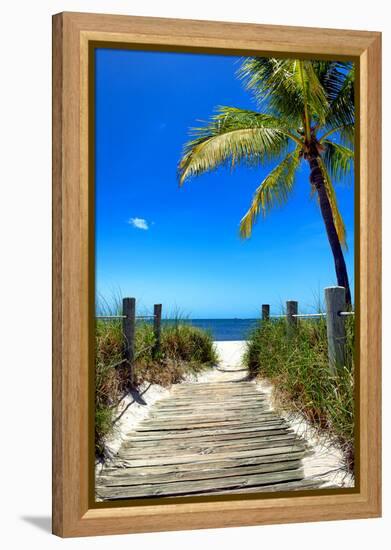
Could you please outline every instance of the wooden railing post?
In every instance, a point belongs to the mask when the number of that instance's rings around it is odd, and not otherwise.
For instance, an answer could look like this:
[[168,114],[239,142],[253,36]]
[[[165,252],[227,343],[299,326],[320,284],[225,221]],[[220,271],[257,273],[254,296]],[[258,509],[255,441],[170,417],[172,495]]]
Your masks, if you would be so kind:
[[286,304],[286,316],[288,327],[288,332],[292,332],[297,326],[298,320],[298,318],[293,316],[298,314],[298,302],[296,301],[287,301]]
[[262,304],[262,320],[268,320],[270,317],[270,305],[268,304]]
[[154,330],[155,344],[153,350],[153,354],[154,358],[160,351],[161,341],[161,326],[162,308],[162,304],[155,304],[154,307]]
[[133,382],[133,363],[135,355],[135,336],[136,314],[136,302],[135,298],[124,298],[122,307],[123,321],[122,325],[123,329],[124,345],[123,355],[126,362],[131,370],[131,379]]
[[339,286],[325,288],[325,293],[327,328],[329,367],[332,374],[335,374],[338,367],[342,367],[345,363],[345,345],[346,341],[345,324],[343,317],[338,314],[346,309],[346,291],[344,287]]

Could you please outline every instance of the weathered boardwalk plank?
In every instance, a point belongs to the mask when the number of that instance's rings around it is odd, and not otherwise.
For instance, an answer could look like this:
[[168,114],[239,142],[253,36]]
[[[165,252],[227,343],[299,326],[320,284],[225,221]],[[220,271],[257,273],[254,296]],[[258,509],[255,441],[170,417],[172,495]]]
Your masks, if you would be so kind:
[[[229,477],[238,475],[238,467],[231,468],[218,468],[200,471],[199,470],[193,471],[189,470],[159,473],[148,473],[148,479],[146,480],[145,475],[135,474],[133,469],[118,469],[109,473],[108,475],[101,477],[101,482],[108,486],[126,486],[151,484],[174,481],[195,481],[201,479],[208,479]],[[241,475],[256,474],[270,472],[277,472],[285,470],[295,470],[300,468],[300,460],[290,460],[274,463],[258,464],[254,466],[241,466],[240,471]]]
[[213,491],[223,489],[232,489],[262,486],[272,484],[284,482],[301,480],[303,477],[302,469],[297,470],[287,470],[280,472],[274,472],[263,474],[242,475],[213,479],[205,479],[194,481],[185,482],[181,481],[156,484],[150,484],[146,483],[142,486],[101,487],[99,492],[102,497],[108,496],[111,500],[115,499],[148,497],[159,496],[176,496],[191,495],[195,493],[202,493],[208,491]]
[[114,461],[106,466],[96,480],[96,495],[101,500],[116,500],[134,498],[169,497],[236,493],[295,490],[322,486],[322,481],[304,479],[301,459],[309,452],[305,441],[297,436],[285,421],[268,407],[266,396],[257,390],[256,384],[246,381],[233,381],[190,384],[182,384],[174,387],[170,395],[153,406],[149,415],[133,431],[129,432]]

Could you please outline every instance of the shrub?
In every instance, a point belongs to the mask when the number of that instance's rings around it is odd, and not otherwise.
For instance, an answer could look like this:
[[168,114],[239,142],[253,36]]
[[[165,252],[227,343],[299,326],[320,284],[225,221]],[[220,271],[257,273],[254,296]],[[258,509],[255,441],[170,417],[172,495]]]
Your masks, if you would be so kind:
[[124,343],[121,322],[116,320],[112,321],[104,321],[98,320],[96,326],[96,369],[95,426],[96,456],[101,459],[105,459],[105,441],[112,431],[115,410],[120,398],[133,387],[137,387],[145,383],[156,384],[167,387],[173,384],[181,382],[187,374],[194,374],[217,363],[218,359],[211,335],[207,332],[179,321],[172,324],[164,322],[162,326],[160,352],[153,357],[153,350],[155,342],[152,323],[137,323],[135,338],[135,359],[133,369],[133,381],[129,367],[122,362],[122,352]]
[[135,371],[137,386],[144,382],[166,386],[181,382],[187,374],[195,374],[217,363],[218,359],[213,343],[211,335],[207,332],[187,324],[176,322],[171,324],[165,323],[162,328],[160,350],[156,357],[152,357],[153,335],[152,325],[145,324],[140,331],[140,350],[146,349],[144,353],[137,354],[137,337],[136,340],[136,350]]
[[188,324],[174,324],[165,326],[162,332],[161,351],[163,357],[180,360],[185,362],[202,364],[209,366],[217,363],[217,356],[210,333],[201,329],[192,326]]
[[104,458],[105,448],[104,443],[105,439],[111,431],[115,406],[121,391],[121,385],[116,366],[120,365],[122,358],[122,338],[121,327],[119,323],[115,321],[109,322],[98,321],[96,325],[95,390],[95,431],[96,451],[97,457]]
[[274,388],[274,397],[278,406],[289,411],[300,412],[306,420],[328,434],[331,439],[343,448],[347,467],[352,471],[354,463],[354,319],[347,319],[347,351],[345,365],[333,376],[329,370],[327,344],[326,319],[310,320],[301,320],[293,334],[288,336],[286,322],[283,318],[260,323],[250,336],[244,360],[252,377],[264,377],[272,383]]

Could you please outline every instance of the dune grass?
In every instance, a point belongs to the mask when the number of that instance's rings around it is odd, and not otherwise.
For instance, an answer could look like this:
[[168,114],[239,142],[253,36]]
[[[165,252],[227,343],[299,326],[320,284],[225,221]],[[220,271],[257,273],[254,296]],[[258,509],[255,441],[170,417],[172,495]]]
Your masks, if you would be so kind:
[[211,335],[207,332],[177,320],[172,323],[162,323],[160,352],[154,356],[153,351],[155,341],[152,323],[138,322],[136,326],[135,355],[135,361],[133,367],[133,378],[129,366],[123,363],[122,352],[124,345],[121,322],[116,320],[110,321],[98,320],[96,324],[96,369],[95,380],[96,384],[95,429],[96,452],[97,458],[105,458],[105,441],[112,432],[117,406],[122,398],[132,389],[140,387],[144,383],[156,384],[166,387],[184,380],[185,376],[189,374],[196,374],[217,363],[218,359]]
[[271,382],[273,386],[273,396],[277,406],[286,411],[300,413],[309,423],[328,435],[332,442],[338,444],[343,450],[348,471],[353,471],[354,463],[354,319],[346,318],[347,340],[347,351],[344,366],[333,376],[330,372],[328,364],[326,321],[322,318],[315,320],[300,320],[297,328],[292,335],[287,333],[286,319],[278,319],[260,322],[258,327],[251,333],[244,359],[252,377],[261,377]]

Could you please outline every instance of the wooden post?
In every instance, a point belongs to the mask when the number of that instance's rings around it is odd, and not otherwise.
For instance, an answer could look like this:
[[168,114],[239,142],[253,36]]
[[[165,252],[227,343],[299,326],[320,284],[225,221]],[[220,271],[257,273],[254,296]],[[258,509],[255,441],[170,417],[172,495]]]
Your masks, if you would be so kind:
[[325,288],[325,293],[327,329],[329,367],[332,374],[335,374],[337,368],[343,366],[345,362],[345,345],[346,341],[345,324],[343,317],[338,314],[346,309],[346,291],[344,287],[336,286]]
[[291,332],[297,327],[298,322],[298,318],[293,316],[298,314],[298,302],[296,301],[287,301],[286,304],[286,315],[288,327],[288,331]]
[[123,310],[123,321],[124,349],[123,353],[124,359],[127,363],[131,370],[131,379],[133,382],[133,370],[132,365],[134,360],[135,354],[135,335],[136,313],[136,302],[135,298],[124,298],[123,301],[122,312]]
[[155,304],[154,307],[154,330],[155,344],[153,350],[153,356],[155,356],[159,353],[160,349],[161,339],[161,326],[162,308],[162,304]]
[[268,304],[262,304],[262,320],[268,320],[270,317],[270,305]]

